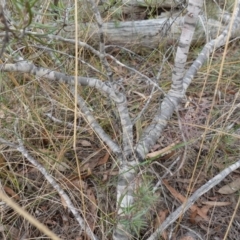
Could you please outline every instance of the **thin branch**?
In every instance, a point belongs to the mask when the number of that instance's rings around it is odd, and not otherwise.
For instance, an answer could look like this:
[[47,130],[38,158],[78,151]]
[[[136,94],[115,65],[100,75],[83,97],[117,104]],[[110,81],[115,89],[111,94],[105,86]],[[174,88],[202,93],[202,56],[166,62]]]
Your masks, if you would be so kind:
[[218,47],[222,46],[226,43],[227,36],[230,32],[233,33],[239,28],[240,19],[238,18],[239,8],[239,2],[238,6],[235,10],[233,17],[234,19],[233,26],[229,25],[223,32],[220,36],[210,42],[206,44],[202,51],[194,62],[189,69],[183,79],[183,92],[179,94],[175,91],[170,90],[164,99],[162,103],[154,117],[151,124],[144,130],[142,137],[139,142],[136,148],[136,151],[140,158],[140,160],[143,160],[150,149],[155,143],[161,134],[163,130],[166,126],[175,109],[179,103],[182,99],[187,89],[197,72],[203,64],[208,58],[211,53]]
[[99,46],[101,55],[100,56],[101,61],[107,72],[108,77],[109,81],[113,82],[113,73],[109,64],[106,57],[105,46],[104,34],[102,24],[103,26],[103,22],[99,11],[96,5],[96,1],[90,0],[86,0],[91,4],[94,15],[98,25],[99,33],[99,40],[100,38]]
[[2,41],[3,44],[1,49],[0,52],[0,56],[1,58],[9,41],[9,30],[10,32],[9,24],[4,12],[4,8],[5,6],[0,4],[0,22],[3,24],[4,28],[3,30],[5,31],[5,35]]
[[[14,64],[0,64],[0,69],[1,71],[10,72],[16,72],[29,73],[40,78],[44,78],[49,80],[56,81],[67,84],[74,85],[74,76],[70,76],[56,71],[51,70],[46,68],[38,67],[33,64],[29,63],[25,61],[21,61]],[[115,92],[111,84],[106,83],[99,80],[95,78],[82,77],[78,77],[78,84],[82,86],[86,86],[93,87],[97,89],[101,92],[103,92],[109,96],[114,102],[119,103],[123,102],[124,98],[124,95],[118,92]]]
[[61,187],[55,180],[46,170],[43,165],[40,164],[36,159],[32,157],[26,148],[25,148],[21,139],[19,139],[20,145],[13,144],[7,141],[2,138],[0,138],[0,142],[16,149],[20,152],[21,152],[23,156],[37,168],[43,175],[46,179],[58,193],[64,200],[69,209],[72,213],[78,222],[82,230],[84,230],[89,237],[89,238],[93,240],[97,240],[98,239],[93,233],[89,226],[84,221],[74,206],[71,200]]
[[[133,150],[133,146],[132,148],[133,140],[132,123],[128,112],[127,105],[127,100],[124,94],[119,91],[115,91],[114,86],[111,82],[103,82],[97,79],[84,77],[78,77],[78,81],[79,85],[93,87],[97,89],[102,93],[110,97],[115,103],[118,110],[121,121],[123,133],[123,148],[127,156]],[[74,86],[74,76],[69,76],[65,74],[55,71],[44,68],[38,67],[24,61],[13,64],[0,64],[1,71],[13,71],[33,74],[38,77],[43,77],[50,80],[62,82],[69,84]],[[79,98],[79,103],[84,112],[88,114],[87,118],[89,123],[94,130],[98,133],[102,140],[106,142],[113,152],[118,154],[122,151],[119,148],[103,130],[91,114],[85,103],[82,102],[85,100]]]
[[233,20],[233,24],[229,23],[229,24],[223,32],[215,39],[206,44],[201,52],[191,66],[184,77],[184,81],[183,85],[185,92],[192,80],[198,71],[209,57],[212,52],[218,48],[224,45],[225,45],[228,35],[228,34],[232,34],[237,31],[238,31],[240,23],[240,19],[238,15],[239,15],[240,1],[238,0],[238,3],[236,8],[232,16]]
[[[134,202],[133,194],[135,187],[135,183],[134,179],[136,176],[138,160],[141,161],[145,158],[145,155],[149,152],[150,148],[154,145],[163,130],[167,124],[168,120],[177,106],[184,96],[183,85],[184,68],[187,59],[187,55],[198,17],[198,15],[201,9],[202,1],[197,4],[196,2],[189,4],[188,9],[188,13],[185,17],[185,22],[180,40],[176,57],[175,62],[175,67],[172,74],[172,84],[171,89],[165,97],[161,105],[161,108],[158,109],[150,126],[146,128],[137,145],[136,150],[137,160],[133,158],[127,163],[123,164],[120,169],[120,174],[118,184],[118,189],[120,196],[118,196],[118,202],[122,199],[118,213],[120,217],[122,213],[122,209],[131,207]],[[129,232],[124,229],[120,221],[119,221],[114,232],[113,239],[129,239]]]
[[[133,123],[135,124],[138,119],[143,115],[147,108],[153,96],[153,92],[155,91],[156,84],[157,86],[157,88],[162,92],[163,92],[164,95],[166,95],[164,91],[160,88],[159,88],[158,84],[154,82],[151,82],[149,83],[153,85],[153,87],[147,101],[141,111],[138,115],[134,120]],[[157,82],[159,82],[161,75],[163,67],[165,63],[169,58],[171,55],[173,51],[173,47],[169,48],[165,54],[166,55],[170,48],[170,51],[167,56],[164,56],[162,62],[161,66],[157,74],[156,81]]]
[[180,224],[181,227],[187,230],[188,230],[188,232],[197,237],[198,238],[200,239],[198,240],[204,240],[199,233],[198,233],[192,229],[188,227],[183,225],[184,224]]
[[[16,212],[27,220],[39,230],[49,237],[50,239],[55,240],[61,240],[56,234],[51,231],[43,224],[38,220],[35,218],[24,209],[24,207],[20,207],[16,202],[14,202],[12,198],[8,197],[6,193],[1,189],[0,192],[0,199],[2,200],[10,207]],[[5,237],[4,239],[6,239]]]
[[121,123],[122,129],[122,139],[123,153],[125,156],[125,158],[128,158],[133,152],[133,126],[128,110],[128,102],[126,97],[122,93],[123,97],[123,101],[121,102],[116,103],[116,107],[117,107]]
[[[74,124],[60,120],[56,118],[50,113],[46,113],[45,116],[46,116],[52,120],[53,122],[64,125],[68,128],[72,128],[72,129],[74,128]],[[89,129],[85,128],[79,126],[76,126],[79,131],[80,129],[81,133],[84,132],[89,131],[87,130]]]
[[[117,155],[121,154],[121,150],[117,144],[111,139],[109,135],[105,133],[105,132],[95,119],[91,113],[84,99],[79,95],[77,97],[78,101],[78,105],[79,105],[81,110],[83,114],[90,126],[94,131],[100,138],[100,139],[106,143],[111,150],[111,151]],[[71,91],[73,95],[74,93],[74,89],[72,86],[70,90]]]
[[[163,90],[160,88],[158,84],[144,74],[135,69],[128,66],[124,64],[111,55],[110,54],[106,54],[106,56],[110,58],[112,60],[117,64],[127,69],[132,72],[133,72],[147,80],[148,83],[154,86],[158,89],[165,94]],[[45,34],[41,34],[36,32],[26,31],[25,30],[25,34],[30,35],[37,37],[47,38],[53,40],[60,41],[72,44],[75,44],[75,40],[73,39],[68,39],[57,35]],[[78,46],[81,47],[82,47],[90,51],[95,55],[99,57],[100,60],[102,57],[102,53],[97,50],[93,48],[93,47],[86,43],[81,41],[78,41]],[[19,30],[17,31],[21,32],[21,30]],[[16,29],[14,29],[15,30],[16,32]]]
[[194,202],[198,200],[200,196],[201,196],[207,192],[222,181],[228,175],[240,167],[240,158],[237,162],[231,165],[214,177],[201,187],[184,203],[173,212],[168,217],[161,225],[147,240],[154,240],[158,239],[162,232],[166,229],[173,223],[191,207],[194,203]]
[[[177,54],[175,60],[175,66],[172,75],[172,84],[171,89],[165,97],[152,122],[149,127],[147,127],[140,139],[137,145],[136,150],[137,159],[132,158],[127,164],[125,163],[120,167],[118,185],[117,189],[118,191],[118,204],[122,197],[122,200],[120,203],[120,208],[118,211],[118,215],[121,220],[121,214],[123,213],[123,209],[129,208],[133,205],[134,201],[133,193],[136,185],[134,178],[136,177],[138,160],[142,161],[151,148],[155,143],[159,137],[162,131],[167,124],[168,120],[184,95],[183,87],[183,83],[184,69],[191,41],[200,10],[201,10],[202,1],[197,4],[196,2],[189,4],[188,9],[188,13],[185,17],[185,22],[179,44]],[[118,239],[125,240],[129,239],[130,232],[126,231],[119,220],[114,232],[113,239]]]
[[111,55],[107,54],[107,56],[113,60],[114,62],[122,67],[123,67],[131,71],[132,72],[136,73],[137,75],[142,77],[147,80],[147,82],[155,87],[165,95],[165,92],[161,89],[157,83],[150,78],[148,77],[144,74],[143,74],[137,70],[124,64],[115,58]]

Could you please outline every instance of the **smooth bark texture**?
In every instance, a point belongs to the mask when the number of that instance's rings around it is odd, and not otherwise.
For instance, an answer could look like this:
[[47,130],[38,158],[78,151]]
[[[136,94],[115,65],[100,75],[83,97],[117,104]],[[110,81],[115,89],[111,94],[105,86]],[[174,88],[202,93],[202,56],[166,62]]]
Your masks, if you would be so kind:
[[[192,34],[193,35],[195,20],[195,23],[201,7],[200,3],[192,4],[188,9],[188,13],[185,18],[185,23],[183,29],[187,29],[190,25],[191,29],[192,30],[188,30],[190,35],[186,40],[185,36],[185,32],[183,30],[180,40],[177,53],[176,55],[174,69],[172,75],[172,84],[171,89],[166,96],[163,101],[160,105],[158,111],[155,116],[150,125],[145,129],[136,149],[137,153],[144,159],[146,155],[150,150],[160,136],[163,130],[166,126],[169,119],[180,102],[183,98],[185,91],[183,91],[183,78],[185,69],[184,69],[190,44]],[[188,3],[191,4],[191,1]]]
[[169,226],[173,223],[191,207],[194,203],[196,201],[204,194],[207,192],[222,181],[228,175],[240,167],[240,160],[238,160],[238,161],[225,169],[217,175],[211,179],[205,184],[196,191],[192,196],[188,198],[188,200],[179,207],[172,213],[167,217],[167,218],[147,240],[156,240],[160,238],[162,232]]
[[[172,44],[177,42],[181,33],[181,29],[183,25],[183,18],[180,12],[170,16],[165,16],[158,19],[136,21],[118,22],[106,22],[102,24],[102,32],[103,30],[106,45],[113,44],[135,49],[139,47],[151,48],[152,49],[162,45],[163,44]],[[200,15],[197,26],[192,39],[192,44],[196,43],[200,45],[207,42],[207,39],[213,39],[217,37],[219,33],[226,27],[217,20],[209,19],[207,21],[205,17]],[[79,39],[89,39],[89,41],[95,45],[99,45],[100,40],[98,28],[97,24],[91,23],[87,23],[85,24],[79,24],[79,32],[82,37]],[[69,38],[74,38],[74,26],[66,26],[61,32],[61,36]],[[240,28],[234,34],[235,37],[240,35]]]
[[121,209],[131,208],[134,203],[134,199],[135,179],[138,170],[137,167],[138,162],[144,159],[146,155],[159,138],[173,112],[184,97],[183,84],[184,69],[187,58],[188,51],[190,46],[192,37],[194,32],[199,13],[202,7],[203,1],[191,0],[189,4],[186,15],[184,20],[183,29],[177,51],[174,68],[172,76],[172,84],[171,89],[164,99],[153,120],[149,127],[146,128],[137,145],[136,152],[137,158],[133,158],[129,160],[128,164],[123,164],[120,168],[120,173],[118,185],[118,204],[120,201],[120,209],[118,213],[120,220],[117,225],[113,238],[116,240],[118,239],[125,240],[130,239],[131,233],[124,229],[120,219],[125,217]]
[[143,6],[150,7],[173,8],[178,6],[184,3],[186,3],[186,0],[122,0],[122,3],[125,4],[135,6]]

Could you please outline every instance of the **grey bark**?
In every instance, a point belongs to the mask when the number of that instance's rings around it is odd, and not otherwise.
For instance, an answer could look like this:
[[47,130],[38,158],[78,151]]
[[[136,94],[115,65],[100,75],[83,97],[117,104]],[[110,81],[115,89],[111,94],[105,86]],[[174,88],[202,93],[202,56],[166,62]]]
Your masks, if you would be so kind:
[[172,213],[167,217],[167,218],[147,240],[154,240],[159,239],[159,238],[164,230],[173,223],[191,207],[197,199],[219,183],[228,175],[232,172],[240,167],[240,160],[237,161],[237,162],[231,165],[218,174],[213,178],[211,179],[205,184],[196,191],[192,196],[188,198],[188,200],[179,207]]
[[[140,47],[153,49],[164,44],[172,44],[177,42],[179,38],[183,24],[183,18],[180,13],[175,13],[174,15],[170,16],[159,17],[158,19],[142,20],[138,21],[114,22],[106,22],[102,24],[102,32],[103,30],[106,45],[111,44],[123,46],[136,49]],[[201,45],[212,39],[216,38],[218,35],[226,26],[219,21],[212,19],[206,20],[206,16],[200,15],[196,29],[192,40],[192,44],[197,43]],[[93,23],[88,23],[84,24],[79,24],[79,32],[82,37],[80,37],[89,39],[92,44],[98,45],[100,40],[98,32],[98,26]],[[61,32],[61,36],[70,38],[74,38],[74,27],[68,26]],[[232,37],[240,36],[240,29],[237,29]]]

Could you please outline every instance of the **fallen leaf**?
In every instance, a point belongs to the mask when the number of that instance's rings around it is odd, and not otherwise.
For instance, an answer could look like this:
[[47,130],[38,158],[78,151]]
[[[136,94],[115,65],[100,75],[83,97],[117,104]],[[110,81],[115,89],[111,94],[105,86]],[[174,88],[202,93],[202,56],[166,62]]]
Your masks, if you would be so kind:
[[67,181],[64,180],[64,184],[71,189],[77,188],[78,189],[82,191],[86,190],[87,188],[87,183],[85,182],[81,179],[80,179],[78,175],[74,175],[70,177],[69,177]]
[[220,207],[223,206],[227,206],[231,204],[231,202],[222,202],[210,201],[206,201],[201,203],[203,204],[215,207],[216,206]]
[[7,164],[6,160],[2,154],[0,154],[0,168],[2,168],[6,166]]
[[[170,186],[166,180],[163,180],[163,182],[164,184],[174,197],[181,201],[183,203],[185,203],[187,200],[187,198],[182,195],[175,190],[175,189]],[[198,215],[202,217],[204,220],[209,221],[209,219],[207,215],[205,213],[201,211],[201,209],[194,204],[190,207],[190,210],[194,212],[195,211],[196,211]]]
[[97,202],[94,194],[91,188],[89,188],[88,190],[87,188],[87,192],[86,194],[88,198],[89,202],[88,211],[89,211],[89,215],[87,216],[87,220],[88,224],[92,231],[94,231],[96,225],[97,219]]
[[191,211],[190,216],[190,221],[192,224],[196,224],[197,211]]
[[90,159],[83,164],[81,165],[80,169],[82,176],[82,178],[86,178],[87,176],[91,175],[94,168],[101,165],[105,164],[108,160],[110,155],[109,152],[105,152],[107,153],[102,157],[98,157],[98,160],[96,155],[95,159],[94,157]]
[[207,198],[213,201],[215,201],[219,198],[216,196],[212,196],[214,197],[209,197]]
[[107,153],[102,157],[98,159],[100,160],[97,161],[97,166],[103,165],[103,164],[107,163],[108,160],[110,155],[109,152],[105,152]]
[[[163,223],[166,218],[168,213],[170,212],[166,209],[166,210],[163,211],[163,210],[158,211],[157,215],[154,221],[154,228],[155,230]],[[164,239],[168,239],[166,230],[164,230],[161,234],[161,235]]]
[[208,205],[206,205],[202,207],[201,210],[206,216],[209,210],[212,206]]
[[[190,217],[190,222],[193,224],[198,224],[201,220],[202,222],[202,217],[201,219],[200,215],[197,215],[198,213],[196,210],[193,215],[192,213]],[[209,210],[212,206],[206,205],[201,208],[200,209],[203,214],[207,215],[207,214]]]
[[219,193],[224,194],[230,194],[234,193],[239,190],[240,190],[240,178],[237,178],[237,179],[230,183],[222,187],[218,190]]
[[82,146],[87,147],[92,146],[91,142],[90,142],[86,140],[81,140],[80,143]]
[[4,186],[4,189],[7,194],[16,200],[19,200],[20,198],[16,192],[10,188],[6,186]]

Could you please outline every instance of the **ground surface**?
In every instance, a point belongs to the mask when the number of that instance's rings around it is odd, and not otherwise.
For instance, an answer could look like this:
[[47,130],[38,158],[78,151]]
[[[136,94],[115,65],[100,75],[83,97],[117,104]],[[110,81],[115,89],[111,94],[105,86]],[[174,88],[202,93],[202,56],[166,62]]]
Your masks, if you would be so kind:
[[[135,206],[143,221],[132,226],[145,226],[141,229],[135,229],[140,235],[135,239],[145,239],[191,194],[225,168],[239,159],[240,146],[240,63],[238,42],[234,41],[229,46],[222,66],[223,49],[218,49],[207,63],[202,67],[189,88],[186,97],[151,151],[153,157],[148,157],[144,163],[139,166],[139,174],[136,179],[141,187],[136,193],[139,204]],[[74,99],[66,85],[55,83],[29,75],[29,74],[9,73],[1,73],[0,117],[1,137],[16,143],[18,136],[22,139],[30,154],[41,163],[54,177],[71,198],[76,208],[81,210],[82,215],[92,229],[100,239],[111,239],[116,217],[116,186],[118,174],[118,166],[113,155],[86,122],[80,110],[77,121],[77,138],[74,137]],[[53,189],[43,176],[17,151],[0,143],[0,170],[1,188],[21,206],[55,233],[62,239],[88,239],[80,232],[78,224],[66,207],[66,204]],[[162,234],[161,239],[188,239],[204,239],[214,240],[231,239],[238,239],[240,224],[239,199],[240,181],[240,170],[236,170],[218,185],[199,198],[192,209],[188,211]],[[78,92],[86,99],[93,114],[105,131],[117,142],[121,143],[121,128],[114,104],[94,90],[80,87]],[[143,78],[115,64],[108,59],[114,72],[114,79],[121,80],[127,94],[129,111],[132,119],[136,118],[146,103],[152,88]],[[110,53],[126,65],[136,69],[150,78],[155,77],[164,59],[163,53],[169,46],[165,49],[141,50],[136,54],[117,48],[112,48]],[[0,232],[0,239],[47,239],[44,235],[1,201],[0,212],[1,219]],[[69,55],[55,54],[62,65],[56,67],[56,63],[47,52],[31,44],[21,50],[36,65],[46,67],[72,75],[74,74],[74,62],[72,50],[68,45],[58,46],[57,50]],[[134,126],[135,142],[139,139],[142,131],[150,122],[165,93],[155,90],[147,109]],[[159,84],[164,92],[169,91],[174,52],[164,63]],[[101,72],[105,71],[97,59],[90,52],[79,50],[80,57]],[[80,63],[79,75],[99,78],[104,81],[104,76],[85,65]],[[192,46],[187,68],[201,51],[201,46]],[[128,224],[140,219],[133,215]],[[220,188],[234,182],[235,186]],[[160,155],[154,154],[163,148]],[[72,147],[76,139],[76,150]]]

